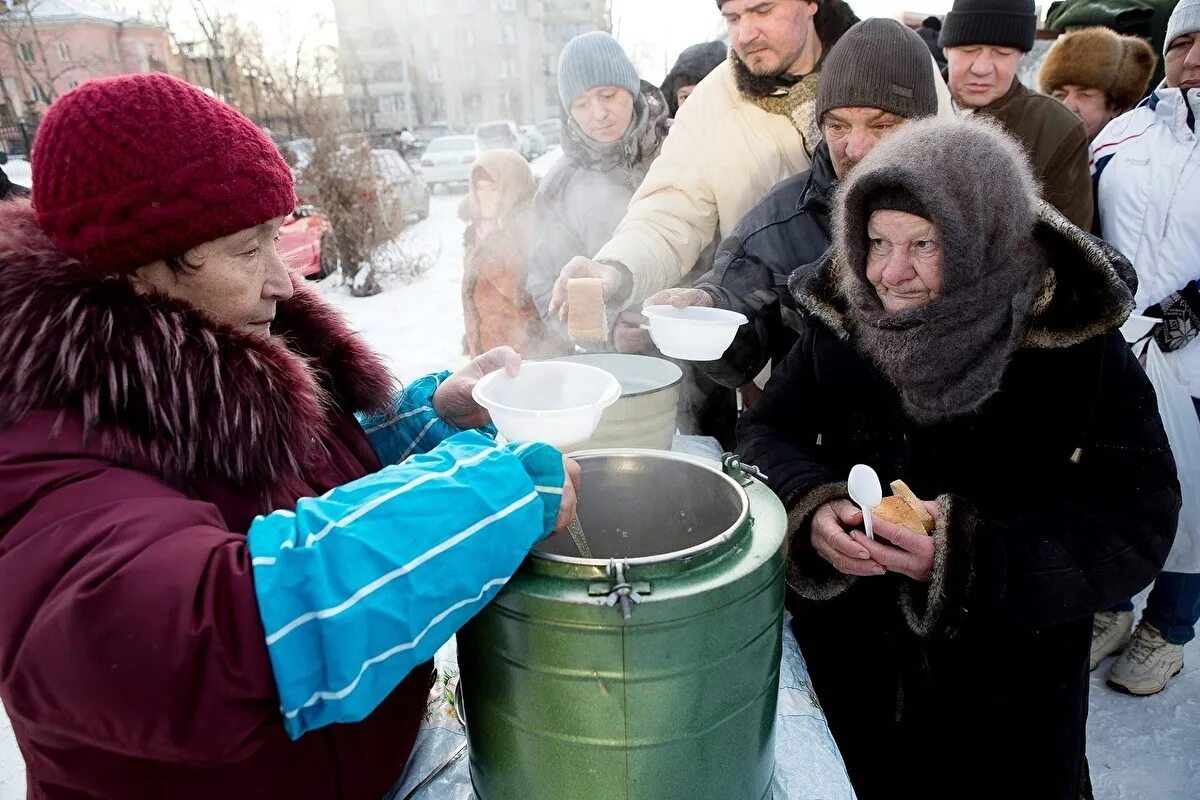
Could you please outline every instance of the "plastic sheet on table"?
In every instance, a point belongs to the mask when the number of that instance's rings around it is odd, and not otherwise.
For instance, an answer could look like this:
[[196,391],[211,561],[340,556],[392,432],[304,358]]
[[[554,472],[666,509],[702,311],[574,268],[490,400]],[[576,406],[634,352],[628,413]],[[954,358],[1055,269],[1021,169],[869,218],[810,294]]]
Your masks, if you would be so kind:
[[[773,784],[773,800],[854,800],[854,795],[841,757],[812,688],[808,671],[789,625],[785,622],[783,629],[783,651],[776,723],[776,766]],[[439,672],[439,681],[431,694],[430,705],[404,776],[386,800],[478,800],[471,787],[465,733],[455,711],[454,691],[458,673],[456,651],[453,640],[438,653],[435,663]]]

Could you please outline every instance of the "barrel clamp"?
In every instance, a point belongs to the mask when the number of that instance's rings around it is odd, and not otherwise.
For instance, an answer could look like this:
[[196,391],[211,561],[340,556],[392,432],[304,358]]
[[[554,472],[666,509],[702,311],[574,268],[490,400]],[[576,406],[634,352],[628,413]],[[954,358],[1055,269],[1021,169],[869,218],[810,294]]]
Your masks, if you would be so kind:
[[641,603],[643,595],[651,594],[652,589],[650,582],[628,582],[626,575],[628,564],[625,560],[610,559],[606,568],[608,583],[593,583],[589,585],[589,596],[604,597],[603,605],[611,608],[619,604],[623,620],[630,620],[632,613],[632,606]]
[[725,472],[739,481],[743,487],[753,484],[753,478],[765,483],[769,479],[757,466],[744,463],[736,453],[725,453],[722,458],[722,466]]

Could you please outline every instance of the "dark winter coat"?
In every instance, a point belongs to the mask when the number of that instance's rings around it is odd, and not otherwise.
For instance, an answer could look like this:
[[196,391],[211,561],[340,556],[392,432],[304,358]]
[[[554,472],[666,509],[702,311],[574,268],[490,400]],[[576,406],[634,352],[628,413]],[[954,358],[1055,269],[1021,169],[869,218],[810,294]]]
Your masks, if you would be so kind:
[[928,48],[936,63],[941,67],[945,67],[947,63],[943,49],[939,42],[940,30],[926,26],[922,26],[915,31],[921,38]]
[[0,202],[8,201],[26,198],[30,196],[29,190],[24,187],[14,183],[10,180],[4,171],[0,168]]
[[675,64],[660,87],[668,106],[669,114],[673,119],[678,112],[677,93],[680,88],[691,85],[696,85],[728,58],[728,46],[722,41],[712,41],[691,46],[682,51]]
[[[788,576],[793,624],[817,691],[859,797],[1077,799],[1085,744],[1091,615],[1137,592],[1154,578],[1171,546],[1179,505],[1179,488],[1152,387],[1117,329],[1130,312],[1131,300],[1114,267],[1119,256],[1052,213],[1042,213],[1034,234],[1056,279],[1047,283],[1023,340],[1003,372],[1002,388],[973,413],[922,426],[905,413],[897,389],[849,337],[838,257],[826,257],[798,287],[797,301],[808,311],[798,342],[739,426],[739,451],[764,472],[789,509]],[[815,554],[810,542],[811,515],[821,504],[847,496],[845,478],[857,462],[872,465],[885,483],[901,477],[922,498],[939,500],[943,515],[936,530],[934,572],[928,585],[894,574],[861,579],[844,576]]]
[[26,761],[29,798],[36,800],[102,798],[379,800],[402,773],[422,716],[432,672],[418,668],[362,723],[324,727],[293,741],[286,735],[258,606],[245,533],[256,515],[295,508],[298,497],[315,496],[381,468],[352,411],[385,408],[394,393],[388,371],[332,310],[302,284],[277,313],[274,338],[250,340],[180,303],[161,298],[149,302],[123,277],[97,278],[52,249],[26,206],[0,210],[0,497],[0,694]]
[[1042,186],[1042,196],[1072,222],[1085,230],[1091,230],[1093,226],[1094,203],[1089,166],[1089,143],[1086,129],[1081,120],[1058,100],[1027,88],[1015,77],[1007,94],[977,112],[996,120],[1022,143],[1031,160],[1034,171]]
[[756,377],[769,360],[780,364],[796,340],[797,312],[786,282],[795,270],[816,261],[830,246],[830,201],[836,178],[827,145],[823,142],[815,149],[812,168],[780,183],[736,225],[730,236],[721,243],[712,269],[694,284],[712,295],[716,306],[745,314],[750,324],[741,327],[732,345],[720,360],[700,363],[700,367],[715,380],[729,387],[741,386]]

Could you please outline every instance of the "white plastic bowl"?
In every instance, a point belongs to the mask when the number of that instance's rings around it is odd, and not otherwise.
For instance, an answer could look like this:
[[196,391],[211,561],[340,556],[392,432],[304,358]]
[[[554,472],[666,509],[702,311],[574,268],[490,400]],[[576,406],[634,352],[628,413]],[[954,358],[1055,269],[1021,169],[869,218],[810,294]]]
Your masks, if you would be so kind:
[[502,370],[491,373],[478,382],[472,393],[477,403],[488,410],[500,434],[510,441],[524,440],[545,442],[562,449],[576,445],[589,439],[599,423],[603,412],[620,398],[621,388],[616,378],[605,370],[589,365],[557,361],[524,363],[517,377],[511,378]]
[[722,309],[702,307],[690,307],[680,308],[669,305],[652,305],[644,308],[643,313],[649,320],[649,330],[654,343],[663,354],[673,358],[692,361],[712,361],[720,358],[732,342],[740,326],[749,322],[743,314]]
[[1134,344],[1149,335],[1153,329],[1161,320],[1143,316],[1133,313],[1121,327],[1121,331],[1128,344]]

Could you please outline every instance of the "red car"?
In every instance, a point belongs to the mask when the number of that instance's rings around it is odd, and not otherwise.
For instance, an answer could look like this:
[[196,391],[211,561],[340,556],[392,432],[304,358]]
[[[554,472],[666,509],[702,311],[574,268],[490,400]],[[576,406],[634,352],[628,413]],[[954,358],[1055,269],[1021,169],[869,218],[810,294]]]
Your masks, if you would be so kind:
[[317,279],[326,277],[337,270],[337,260],[334,247],[331,243],[331,226],[322,215],[309,207],[301,206],[280,228],[277,249],[285,265],[307,278]]

